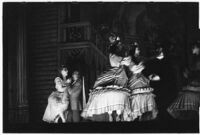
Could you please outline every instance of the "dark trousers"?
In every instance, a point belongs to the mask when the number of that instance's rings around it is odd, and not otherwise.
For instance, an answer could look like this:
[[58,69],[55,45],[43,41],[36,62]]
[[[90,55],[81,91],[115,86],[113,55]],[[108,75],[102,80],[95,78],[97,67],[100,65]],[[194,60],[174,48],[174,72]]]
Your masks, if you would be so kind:
[[80,122],[80,111],[78,110],[72,110],[72,116],[73,122]]

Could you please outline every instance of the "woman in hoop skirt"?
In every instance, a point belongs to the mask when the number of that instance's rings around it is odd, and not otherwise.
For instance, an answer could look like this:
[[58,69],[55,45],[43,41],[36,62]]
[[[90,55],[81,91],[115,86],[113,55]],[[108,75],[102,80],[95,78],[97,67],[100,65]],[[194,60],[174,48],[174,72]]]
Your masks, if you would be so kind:
[[70,86],[71,80],[72,79],[67,79],[68,73],[67,67],[63,66],[59,69],[60,76],[62,77],[56,77],[54,81],[55,82],[55,86],[56,90],[55,92],[54,90],[48,98],[48,104],[46,108],[45,112],[43,116],[43,121],[50,123],[58,123],[59,118],[61,118],[63,124],[64,123],[65,123],[67,119],[67,111],[69,104],[69,95],[68,90]]
[[194,68],[189,71],[184,72],[184,77],[186,78],[187,82],[186,86],[183,87],[178,96],[173,103],[169,106],[167,110],[170,115],[174,118],[176,119],[185,120],[198,119],[198,113],[200,105],[200,64],[199,51],[199,47],[195,46],[194,46],[193,50],[192,50],[195,62],[195,64]]
[[[88,102],[86,107],[83,111],[81,115],[83,118],[88,119],[95,121],[96,121],[94,116],[97,115],[101,115],[107,113],[109,116],[109,120],[110,122],[115,121],[128,121],[128,116],[130,113],[129,91],[126,87],[128,79],[124,68],[124,65],[129,65],[130,63],[130,59],[128,59],[124,58],[125,54],[124,47],[119,38],[119,37],[114,36],[109,39],[111,43],[109,59],[110,61],[111,69],[98,77],[94,85],[93,90],[91,90]],[[113,111],[116,111],[117,115],[115,119],[112,116]]]
[[148,60],[158,59],[162,59],[164,56],[161,49],[159,52],[159,55],[155,56],[152,57],[144,60],[144,58],[141,58],[140,51],[139,47],[137,45],[134,52],[132,52],[134,56],[132,56],[133,61],[131,63],[129,66],[129,70],[131,71],[131,77],[129,78],[128,85],[128,89],[132,90],[131,91],[130,99],[131,103],[131,113],[130,117],[132,121],[137,120],[135,119],[139,118],[139,121],[148,120],[152,120],[156,118],[158,113],[158,112],[155,100],[155,96],[153,93],[153,88],[150,87],[150,81],[156,81],[160,80],[159,76],[152,74],[148,77],[148,78],[143,75],[142,72],[145,67],[144,66],[144,62],[146,62]]

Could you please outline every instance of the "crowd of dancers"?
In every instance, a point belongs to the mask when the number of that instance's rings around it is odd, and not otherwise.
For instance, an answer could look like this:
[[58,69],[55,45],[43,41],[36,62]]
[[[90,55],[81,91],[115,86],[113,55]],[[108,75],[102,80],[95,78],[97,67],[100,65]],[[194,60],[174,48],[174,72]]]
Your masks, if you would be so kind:
[[[133,121],[137,120],[141,121],[152,120],[156,119],[159,112],[156,105],[154,90],[150,85],[151,81],[160,81],[160,76],[152,73],[148,76],[143,75],[142,71],[145,69],[145,62],[154,59],[162,60],[165,57],[161,47],[157,49],[157,54],[149,59],[141,56],[139,47],[137,43],[129,45],[127,45],[121,41],[119,36],[111,35],[109,39],[110,44],[109,49],[109,55],[110,69],[102,73],[96,80],[92,89],[90,90],[89,97],[87,104],[82,108],[80,100],[83,84],[80,77],[79,72],[75,71],[72,75],[72,79],[68,78],[68,71],[66,67],[62,67],[59,71],[60,71],[61,76],[55,78],[55,87],[57,91],[52,92],[48,99],[48,104],[44,113],[43,120],[50,123],[58,123],[58,119],[60,118],[64,124],[69,118],[69,112],[72,112],[72,122],[79,122],[81,116],[84,120],[97,121],[105,121],[103,120],[99,120],[97,116],[108,114],[108,121],[112,122],[127,121]],[[197,117],[200,104],[200,78],[199,74],[200,68],[200,62],[197,61],[194,69],[185,73],[185,77],[188,78],[187,84],[179,94],[176,100],[169,106],[167,110],[172,117],[179,119],[192,118]],[[200,53],[195,49],[195,55]]]

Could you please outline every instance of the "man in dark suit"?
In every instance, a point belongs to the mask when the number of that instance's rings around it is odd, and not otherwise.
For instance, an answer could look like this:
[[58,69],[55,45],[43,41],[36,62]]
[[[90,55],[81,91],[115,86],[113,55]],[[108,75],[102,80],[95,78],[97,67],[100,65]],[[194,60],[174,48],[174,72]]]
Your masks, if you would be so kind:
[[72,83],[71,89],[69,89],[70,99],[70,104],[72,112],[72,118],[73,122],[79,122],[80,120],[80,111],[82,108],[80,100],[82,88],[82,82],[80,78],[80,75],[78,71],[74,71],[74,73],[72,75],[73,82]]

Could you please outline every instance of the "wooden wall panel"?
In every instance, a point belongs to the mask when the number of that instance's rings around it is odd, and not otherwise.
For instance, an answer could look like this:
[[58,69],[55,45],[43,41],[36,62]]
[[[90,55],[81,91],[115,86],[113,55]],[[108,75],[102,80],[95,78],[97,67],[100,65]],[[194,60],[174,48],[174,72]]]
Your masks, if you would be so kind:
[[58,28],[57,30],[58,20],[58,9],[56,5],[46,4],[35,4],[29,9],[28,24],[28,34],[29,56],[29,68],[30,72],[29,81],[29,85],[30,91],[29,89],[30,112],[30,120],[33,122],[42,122],[42,117],[46,107],[47,103],[47,99],[49,95],[54,89],[54,79],[57,75],[57,34]]

